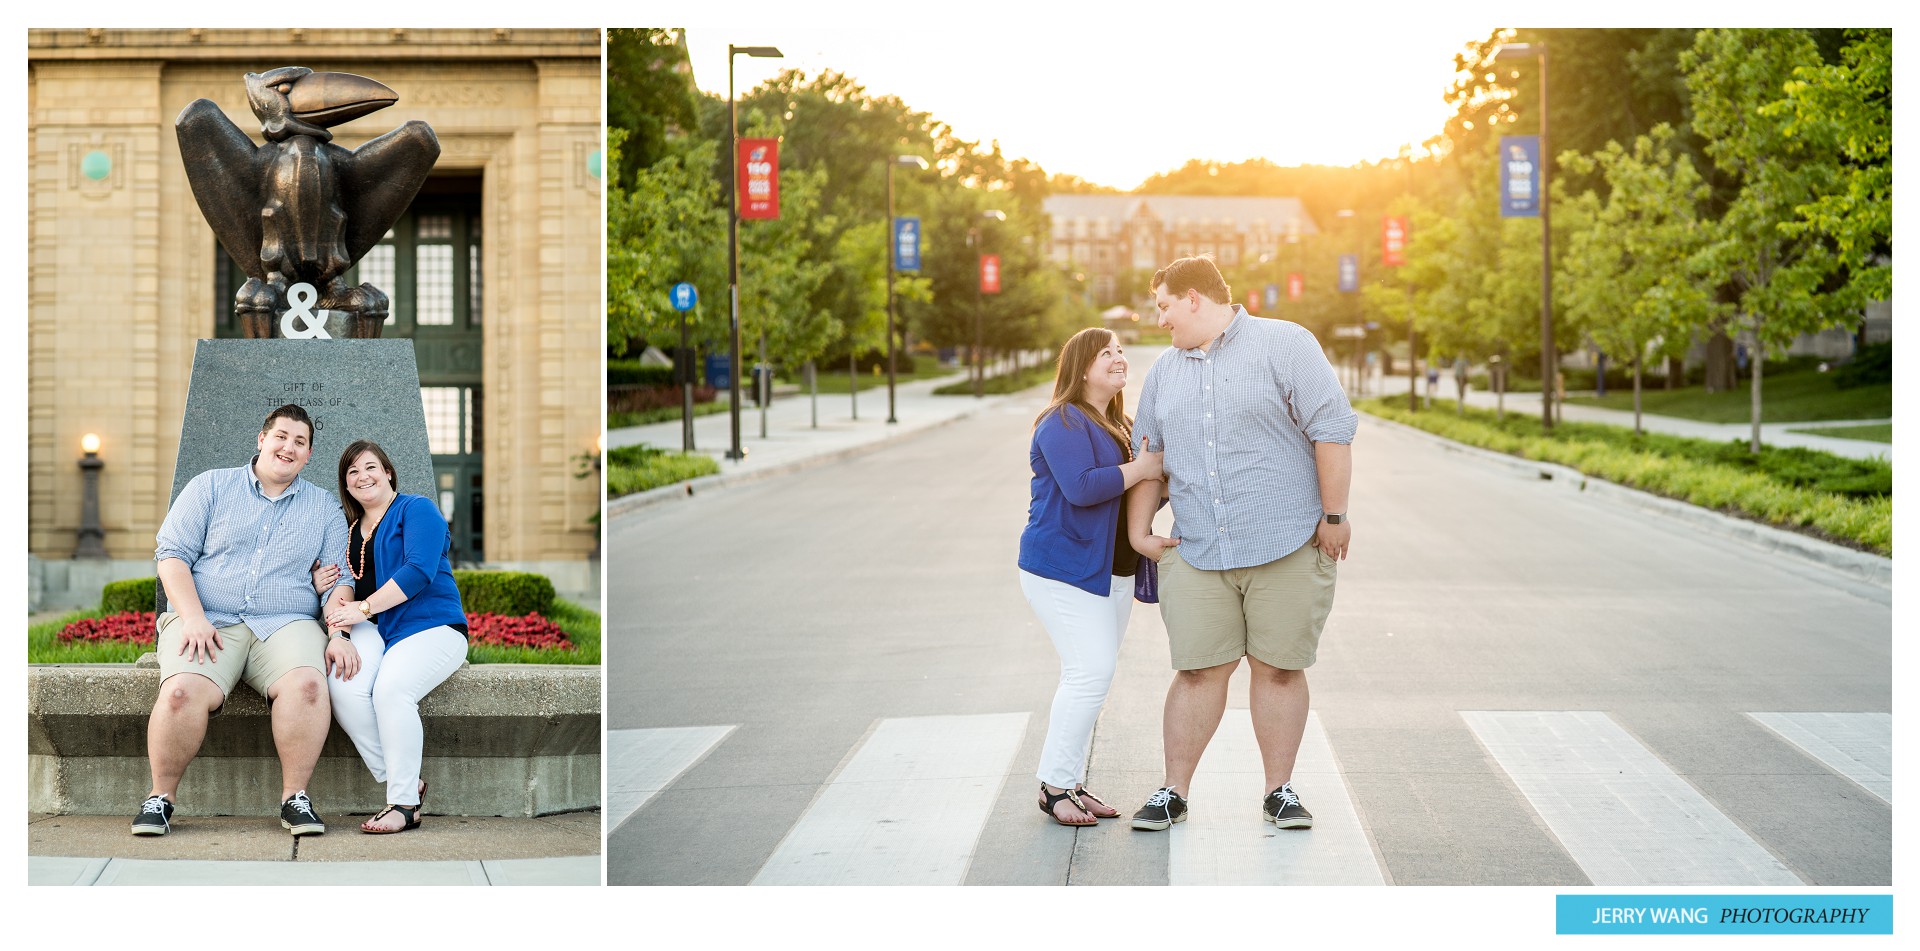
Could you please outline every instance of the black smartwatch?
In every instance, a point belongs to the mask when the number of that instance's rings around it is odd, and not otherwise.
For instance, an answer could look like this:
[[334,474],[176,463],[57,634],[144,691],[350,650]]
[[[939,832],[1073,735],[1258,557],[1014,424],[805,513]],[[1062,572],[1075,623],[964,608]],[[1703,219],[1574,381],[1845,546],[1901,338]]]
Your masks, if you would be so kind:
[[1324,513],[1323,517],[1327,524],[1340,524],[1344,522],[1346,518],[1346,513]]

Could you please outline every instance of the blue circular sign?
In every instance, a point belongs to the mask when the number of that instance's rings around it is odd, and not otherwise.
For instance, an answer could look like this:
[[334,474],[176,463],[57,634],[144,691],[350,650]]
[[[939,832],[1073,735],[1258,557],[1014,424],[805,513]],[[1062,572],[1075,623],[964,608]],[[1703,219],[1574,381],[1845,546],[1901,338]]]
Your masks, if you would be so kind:
[[675,309],[682,312],[689,311],[697,304],[698,294],[693,284],[682,282],[673,286],[670,292],[670,301]]

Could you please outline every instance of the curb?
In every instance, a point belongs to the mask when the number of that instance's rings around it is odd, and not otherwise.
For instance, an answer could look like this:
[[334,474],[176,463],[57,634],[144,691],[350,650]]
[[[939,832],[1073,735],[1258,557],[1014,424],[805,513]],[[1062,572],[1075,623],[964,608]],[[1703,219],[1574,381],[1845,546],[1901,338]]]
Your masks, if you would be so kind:
[[1582,492],[1609,499],[1675,519],[1771,553],[1785,555],[1838,572],[1856,580],[1890,590],[1892,586],[1893,559],[1851,549],[1794,532],[1615,483],[1560,464],[1535,461],[1457,442],[1409,425],[1361,412],[1370,421],[1427,439],[1445,449]]
[[862,443],[747,472],[719,473],[608,500],[606,511],[609,520],[661,503],[692,497],[700,492],[748,483],[791,473],[872,452],[893,442],[937,429],[967,418],[1013,394],[1000,395],[975,401],[975,405],[955,415],[906,430],[883,431],[884,435]]

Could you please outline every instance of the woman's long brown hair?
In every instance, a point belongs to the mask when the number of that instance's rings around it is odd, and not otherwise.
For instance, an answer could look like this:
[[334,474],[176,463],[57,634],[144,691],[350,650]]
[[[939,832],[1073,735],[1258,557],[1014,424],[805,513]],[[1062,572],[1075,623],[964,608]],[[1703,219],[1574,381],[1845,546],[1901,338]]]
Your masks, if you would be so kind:
[[1063,407],[1070,404],[1078,407],[1112,436],[1121,447],[1126,458],[1131,459],[1130,435],[1132,419],[1124,413],[1124,392],[1117,392],[1105,407],[1094,407],[1086,399],[1085,375],[1100,351],[1110,345],[1118,346],[1119,340],[1113,332],[1102,327],[1089,327],[1078,332],[1064,344],[1058,358],[1053,396],[1049,404],[1035,420],[1035,427],[1050,414],[1062,411]]

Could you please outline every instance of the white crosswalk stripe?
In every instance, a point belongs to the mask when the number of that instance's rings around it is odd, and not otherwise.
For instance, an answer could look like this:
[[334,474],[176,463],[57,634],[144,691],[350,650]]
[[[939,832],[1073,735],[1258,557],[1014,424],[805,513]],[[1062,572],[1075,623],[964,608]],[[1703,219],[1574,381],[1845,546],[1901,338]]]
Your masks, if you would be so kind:
[[656,794],[672,783],[677,777],[702,759],[736,728],[732,725],[612,730],[607,731],[607,826],[609,833],[620,826]]
[[1778,713],[1756,712],[1748,715],[1829,768],[1853,781],[1890,806],[1892,794],[1892,733],[1890,713],[1828,713],[1808,712]]
[[1311,829],[1279,829],[1263,820],[1261,802],[1266,792],[1262,762],[1247,709],[1228,709],[1202,759],[1191,786],[1189,819],[1169,829],[1169,880],[1171,884],[1380,885],[1386,882],[1317,714],[1310,713],[1290,784],[1315,817]]
[[964,881],[977,841],[1011,769],[1031,715],[1020,713],[883,719],[825,786],[752,881],[759,885],[892,884],[957,885]]
[[1461,717],[1596,886],[1676,886],[1801,885],[1801,880],[1704,797],[1604,713],[1591,711],[1464,711]]

